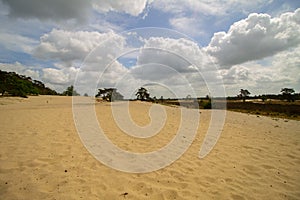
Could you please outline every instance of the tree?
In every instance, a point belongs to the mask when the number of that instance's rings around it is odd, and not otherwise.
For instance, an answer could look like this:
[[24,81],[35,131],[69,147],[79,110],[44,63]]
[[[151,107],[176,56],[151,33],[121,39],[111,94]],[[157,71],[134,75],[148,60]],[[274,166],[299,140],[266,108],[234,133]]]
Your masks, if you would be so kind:
[[260,97],[263,102],[265,102],[267,98],[267,96],[265,95],[261,95]]
[[136,95],[138,100],[145,101],[150,99],[150,95],[147,89],[143,87],[139,88],[141,89],[138,89],[137,93],[134,95]]
[[243,99],[243,101],[244,103],[246,99],[251,93],[246,89],[241,89],[240,92],[241,93],[237,96]]
[[27,95],[35,95],[42,94],[55,95],[58,93],[57,92],[46,87],[45,86],[41,81],[32,80],[31,77],[27,77],[23,75],[18,75],[18,74],[14,72],[10,72],[2,71],[0,69],[0,93],[2,93],[2,96],[6,94],[9,95],[16,96],[27,97]]
[[68,96],[79,96],[80,94],[76,92],[78,91],[74,90],[74,86],[72,85],[70,86],[66,89],[67,90],[63,92],[63,95]]
[[94,96],[96,97],[100,97],[104,100],[111,102],[118,100],[123,100],[123,95],[118,92],[116,88],[105,88],[103,89],[98,89],[98,93]]
[[294,89],[292,88],[282,88],[281,91],[283,98],[287,100],[288,102],[292,102],[290,101],[294,102],[293,93],[295,93]]

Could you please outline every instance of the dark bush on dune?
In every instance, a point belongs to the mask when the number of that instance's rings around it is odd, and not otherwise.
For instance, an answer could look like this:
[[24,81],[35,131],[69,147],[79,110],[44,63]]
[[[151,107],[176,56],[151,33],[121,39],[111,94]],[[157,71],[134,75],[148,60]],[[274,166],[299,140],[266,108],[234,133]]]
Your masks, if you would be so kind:
[[44,85],[41,81],[33,80],[32,81],[31,77],[27,77],[23,75],[18,75],[18,74],[14,72],[10,72],[2,71],[0,69],[0,92],[2,96],[6,95],[13,96],[18,96],[26,98],[28,94],[29,95],[40,95],[38,94],[45,95],[56,95],[57,93],[56,91],[52,90]]

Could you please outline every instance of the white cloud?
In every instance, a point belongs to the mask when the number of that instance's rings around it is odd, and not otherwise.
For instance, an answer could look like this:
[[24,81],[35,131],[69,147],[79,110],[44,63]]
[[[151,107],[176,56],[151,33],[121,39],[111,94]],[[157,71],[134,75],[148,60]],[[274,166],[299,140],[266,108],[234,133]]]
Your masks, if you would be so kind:
[[193,17],[178,17],[176,18],[171,18],[169,21],[172,27],[177,30],[187,35],[192,36],[197,36],[205,34],[201,28],[201,19],[197,19]]
[[163,12],[168,12],[176,14],[183,14],[191,12],[191,13],[196,14],[200,13],[206,15],[223,16],[233,11],[242,11],[247,13],[247,11],[252,9],[260,5],[261,6],[268,3],[268,1],[262,0],[251,1],[245,0],[213,0],[215,1],[207,0],[176,0],[178,1],[169,0],[159,1],[157,0],[153,2],[153,6],[158,9],[165,11]]
[[234,66],[227,70],[220,70],[220,72],[222,76],[224,83],[224,84],[228,85],[233,84],[239,84],[242,82],[249,81],[250,77],[249,78],[250,71],[249,69],[243,66]]
[[[144,40],[144,44],[141,48],[138,55],[134,54],[137,58],[137,66],[129,68],[125,68],[122,64],[117,61],[112,62],[112,63],[104,68],[99,69],[99,63],[108,63],[113,61],[114,57],[104,59],[103,62],[96,58],[98,54],[97,49],[90,55],[86,58],[84,65],[88,65],[80,69],[80,73],[77,79],[76,87],[80,93],[87,92],[92,95],[96,88],[109,87],[116,87],[126,97],[132,97],[132,95],[137,88],[146,84],[155,83],[163,85],[170,90],[175,91],[179,97],[184,97],[188,94],[193,94],[193,89],[199,95],[199,89],[192,87],[201,82],[203,83],[203,80],[198,72],[198,68],[192,65],[184,59],[188,59],[192,62],[196,62],[201,61],[201,50],[196,43],[193,42],[186,39],[156,38],[152,37],[147,40]],[[201,62],[199,68],[203,67]],[[201,86],[205,88],[205,84]],[[96,65],[98,65],[98,71],[97,69]]]
[[113,63],[106,68],[101,75],[101,77],[98,77],[99,81],[99,85],[102,85],[102,87],[112,87],[121,80],[124,74],[128,73],[129,70],[122,65],[122,64],[117,61],[113,61]]
[[64,85],[71,84],[73,81],[74,83],[75,76],[78,70],[78,69],[73,68],[59,69],[49,68],[45,68],[41,71],[43,71],[43,80],[53,85]]
[[41,42],[34,51],[34,55],[38,58],[48,60],[48,59],[63,63],[67,67],[71,67],[75,63],[84,60],[86,56],[90,53],[97,47],[102,44],[105,44],[105,46],[101,46],[96,49],[96,53],[94,51],[94,58],[99,61],[103,61],[104,57],[113,56],[117,51],[123,47],[125,41],[122,37],[112,32],[104,33],[95,32],[81,31],[74,32],[62,30],[53,29],[50,33],[46,34],[41,37]]
[[78,69],[78,73],[75,80],[74,84],[80,93],[84,93],[93,94],[98,91],[97,88],[107,88],[112,87],[122,91],[123,96],[124,95],[126,90],[128,90],[132,89],[133,85],[137,83],[136,79],[132,81],[127,78],[123,78],[128,74],[129,70],[122,65],[122,64],[117,61],[113,61],[111,64],[104,69],[96,71],[93,71]]
[[294,88],[296,92],[300,92],[300,85],[299,87],[300,80],[299,76],[300,72],[300,45],[299,47],[285,51],[279,53],[271,57],[269,57],[259,61],[253,61],[234,66],[229,69],[222,69],[221,72],[227,91],[229,95],[234,95],[238,94],[240,88],[245,88],[249,90],[252,94],[280,94],[280,89],[286,87],[290,88]]
[[186,12],[189,11],[195,11],[207,14],[224,14],[224,1],[222,5],[218,2],[214,1],[210,1],[186,0],[179,0],[175,1],[171,0],[165,0],[163,1],[154,1],[153,4],[154,7],[163,11],[177,14],[181,14]]
[[41,37],[41,41],[34,51],[34,54],[37,58],[54,61],[54,66],[58,69],[48,68],[43,69],[43,80],[44,80],[60,91],[69,85],[75,83],[75,78],[78,71],[80,73],[76,80],[77,82],[76,86],[79,92],[92,94],[93,92],[90,88],[95,88],[99,79],[100,74],[101,76],[101,85],[104,87],[112,87],[123,73],[126,73],[127,69],[122,65],[114,60],[118,57],[119,53],[123,50],[126,43],[124,38],[120,35],[110,32],[105,33],[82,31],[70,31],[53,29],[50,33],[46,34]]
[[190,62],[197,63],[196,56],[201,57],[200,49],[197,44],[189,40],[183,38],[179,39],[166,38],[160,37],[152,37],[145,41],[145,43],[140,50],[139,54],[137,58],[137,66],[130,69],[130,75],[135,79],[140,80],[141,83],[146,84],[153,83],[162,85],[169,90],[177,93],[178,96],[187,96],[186,92],[190,91],[190,87],[192,80],[187,78],[186,74],[198,72],[198,68],[192,65]]
[[97,11],[102,12],[116,11],[120,12],[124,12],[131,15],[136,16],[137,16],[142,13],[146,6],[147,2],[147,0],[127,0],[117,1],[97,0],[93,0],[93,6]]
[[30,77],[34,80],[36,80],[43,81],[47,87],[49,87],[57,91],[61,92],[66,89],[69,85],[73,84],[75,76],[78,70],[79,69],[71,68],[61,69],[47,68],[43,68],[40,66],[29,66],[16,62],[14,63],[0,63],[0,70],[11,72],[15,72],[20,75],[24,75]]
[[183,38],[177,39],[158,37],[152,37],[144,41],[145,43],[140,50],[137,61],[137,66],[130,69],[130,75],[136,79],[141,81],[145,84],[154,83],[163,85],[171,90],[176,92],[179,97],[184,97],[188,94],[195,95],[193,94],[202,95],[207,94],[207,85],[211,89],[214,87],[219,87],[221,83],[220,81],[220,77],[217,73],[217,69],[209,59],[209,57],[203,53],[200,47],[193,41]]
[[0,63],[0,70],[10,72],[15,72],[21,75],[24,75],[32,78],[33,79],[37,80],[41,80],[40,73],[38,69],[41,67],[35,66],[27,66],[22,64],[18,62],[14,62],[16,63]]
[[[177,39],[158,37],[152,37],[145,41],[145,45],[141,48],[139,56],[137,61],[138,65],[142,65],[152,63],[157,63],[168,66],[172,68],[180,73],[191,72],[195,72],[203,66],[203,61],[204,57],[203,53],[199,47],[196,43],[190,40],[183,38]],[[198,67],[191,67],[191,65],[195,65]]]
[[0,32],[0,44],[4,46],[7,50],[10,50],[16,52],[22,52],[29,53],[33,50],[34,46],[35,45],[39,42],[33,39],[16,34],[10,33],[6,33]]
[[258,14],[254,13],[249,15],[246,19],[237,22],[232,25],[227,33],[223,32],[215,33],[210,43],[206,49],[207,52],[216,58],[222,67],[235,65],[249,61],[261,59],[268,56],[271,56],[281,51],[283,51],[300,44],[300,9],[298,9],[293,13],[287,13],[283,14],[278,18],[273,18],[266,14]]
[[299,78],[300,70],[300,46],[297,47],[297,48],[287,51],[282,52],[273,57],[272,63],[272,67],[273,65],[276,70],[277,68],[277,73],[281,78],[283,81],[278,80],[278,85],[279,83],[281,88],[286,87],[291,87],[295,89],[296,91],[300,92],[300,76]]

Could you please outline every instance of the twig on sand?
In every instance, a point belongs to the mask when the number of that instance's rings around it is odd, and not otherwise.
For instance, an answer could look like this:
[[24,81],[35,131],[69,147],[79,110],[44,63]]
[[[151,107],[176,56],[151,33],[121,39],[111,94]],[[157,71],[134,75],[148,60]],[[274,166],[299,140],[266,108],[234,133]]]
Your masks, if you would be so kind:
[[126,192],[124,193],[123,193],[119,196],[124,196],[125,199],[126,195],[128,195],[128,193]]

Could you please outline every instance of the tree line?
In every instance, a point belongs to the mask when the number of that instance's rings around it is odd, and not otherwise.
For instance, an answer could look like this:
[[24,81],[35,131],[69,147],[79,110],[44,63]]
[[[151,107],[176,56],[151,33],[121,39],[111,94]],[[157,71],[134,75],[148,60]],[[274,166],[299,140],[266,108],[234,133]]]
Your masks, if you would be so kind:
[[[122,100],[124,99],[124,96],[120,93],[118,92],[116,88],[100,88],[102,89],[98,89],[98,93],[94,96],[97,98],[99,97],[106,101],[113,102],[111,101]],[[137,100],[146,101],[151,101],[154,99],[150,97],[150,94],[146,88],[142,87],[138,89],[135,95],[136,95]]]
[[[2,96],[7,95],[14,96],[27,97],[27,95],[53,95],[74,96],[78,96],[80,95],[75,89],[73,85],[69,86],[64,92],[60,93],[45,86],[42,82],[23,75],[20,75],[14,72],[8,72],[0,70],[0,93]],[[245,103],[246,99],[260,99],[263,101],[270,99],[287,100],[288,102],[292,102],[296,100],[300,100],[300,93],[295,93],[295,90],[292,88],[283,88],[280,90],[280,94],[266,94],[260,95],[250,96],[251,93],[246,89],[241,89],[238,95],[233,97],[227,97],[228,100],[235,100],[242,99]],[[95,96],[96,97],[100,97],[106,101],[110,101],[123,100],[124,96],[118,92],[116,88],[100,88]],[[140,87],[137,91],[135,95],[137,100],[146,101],[157,101],[156,97],[151,98],[148,90],[144,87]],[[84,96],[89,96],[85,92]],[[159,99],[162,100],[163,96]]]
[[[286,100],[289,102],[293,102],[296,100],[300,100],[300,93],[295,93],[295,90],[292,88],[283,88],[280,90],[280,94],[266,94],[260,95],[250,96],[251,93],[246,89],[241,89],[238,95],[236,96],[230,96],[225,99],[230,100],[243,100],[244,103],[247,99],[261,99],[263,102],[268,99]],[[102,89],[98,89],[98,93],[94,96],[97,97],[101,97],[103,100],[108,101],[123,100],[123,95],[118,92],[116,88],[106,88]],[[137,91],[135,95],[137,100],[146,101],[155,101],[158,99],[155,97],[150,97],[150,93],[149,92],[146,88],[142,87],[140,87]],[[203,99],[211,100],[210,99],[212,98],[208,95]],[[190,95],[187,95],[186,99],[190,100],[192,99]],[[163,101],[163,96],[159,99]],[[202,99],[204,98],[196,98],[198,99]]]
[[300,100],[300,93],[295,93],[295,90],[292,88],[282,88],[279,94],[266,94],[250,96],[251,93],[246,89],[241,89],[239,94],[235,97],[227,97],[228,100],[235,100],[242,99],[244,103],[246,100],[247,99],[261,99],[263,102],[267,100],[268,99],[285,100],[289,102],[293,102],[296,100]]

